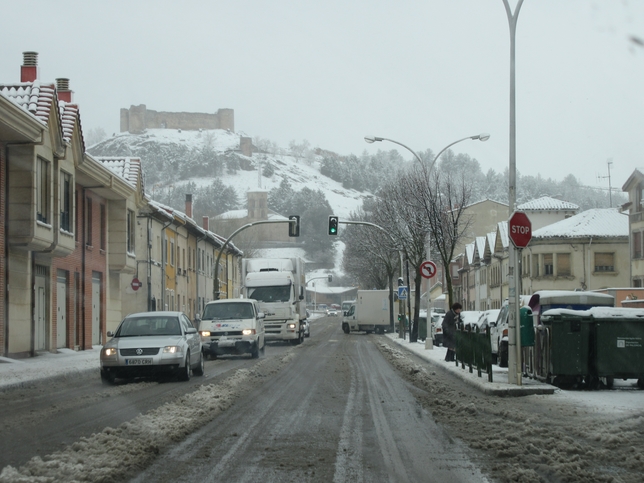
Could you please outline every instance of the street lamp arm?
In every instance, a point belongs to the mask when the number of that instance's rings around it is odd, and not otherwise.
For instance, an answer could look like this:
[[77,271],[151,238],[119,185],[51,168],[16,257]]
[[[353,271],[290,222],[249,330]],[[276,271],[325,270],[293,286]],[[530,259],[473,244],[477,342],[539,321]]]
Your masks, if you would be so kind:
[[469,139],[476,140],[487,141],[491,135],[483,133],[478,135],[470,136],[460,139],[451,143],[442,149],[434,158],[432,165],[437,161],[441,154],[442,154],[448,149],[452,146],[456,144]]
[[422,165],[422,160],[420,156],[413,150],[409,147],[395,140],[381,137],[369,136],[365,136],[364,138],[367,143],[372,143],[377,141],[379,142],[385,140],[383,141],[388,141],[399,145],[403,147],[412,153],[416,158]]

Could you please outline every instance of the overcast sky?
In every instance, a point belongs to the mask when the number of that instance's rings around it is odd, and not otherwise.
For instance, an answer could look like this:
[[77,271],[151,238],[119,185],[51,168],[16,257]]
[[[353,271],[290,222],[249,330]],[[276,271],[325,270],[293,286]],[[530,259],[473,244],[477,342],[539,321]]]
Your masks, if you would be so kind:
[[[119,109],[145,103],[152,110],[216,113],[218,108],[233,108],[236,131],[268,139],[286,148],[290,140],[307,140],[313,145],[345,154],[396,148],[393,143],[366,144],[362,138],[368,134],[395,139],[418,151],[430,148],[436,152],[457,139],[483,132],[491,133],[489,142],[466,141],[452,148],[478,159],[483,170],[504,171],[509,161],[509,67],[510,35],[503,0],[245,0],[121,1],[21,0],[0,5],[3,27],[0,31],[0,83],[18,82],[23,51],[38,51],[40,77],[44,82],[67,76],[80,110],[84,131],[102,126],[109,134],[119,131]],[[629,40],[631,34],[644,39],[644,2],[636,0],[525,0],[519,16],[516,37],[517,171],[560,180],[572,172],[586,185],[608,188],[607,160],[612,159],[612,186],[620,189],[635,167],[644,166],[644,50]],[[410,154],[401,148],[402,155],[411,160]]]

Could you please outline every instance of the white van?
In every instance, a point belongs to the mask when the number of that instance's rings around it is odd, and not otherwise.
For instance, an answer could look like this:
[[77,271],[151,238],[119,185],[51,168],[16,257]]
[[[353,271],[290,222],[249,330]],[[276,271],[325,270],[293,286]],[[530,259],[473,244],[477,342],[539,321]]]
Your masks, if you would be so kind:
[[258,301],[251,299],[224,299],[208,302],[205,307],[199,323],[199,327],[204,355],[214,358],[219,355],[234,354],[232,355],[250,354],[253,359],[264,353],[265,347],[264,313],[260,311]]

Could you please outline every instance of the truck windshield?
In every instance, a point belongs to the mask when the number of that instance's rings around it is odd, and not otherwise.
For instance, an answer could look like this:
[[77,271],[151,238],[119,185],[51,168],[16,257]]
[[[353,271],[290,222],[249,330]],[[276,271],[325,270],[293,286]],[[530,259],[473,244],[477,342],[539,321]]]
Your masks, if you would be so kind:
[[289,285],[282,286],[269,286],[250,288],[249,289],[248,297],[263,302],[286,302],[290,300],[291,286]]
[[253,310],[250,303],[217,303],[215,304],[209,304],[205,307],[202,319],[228,319],[253,318]]

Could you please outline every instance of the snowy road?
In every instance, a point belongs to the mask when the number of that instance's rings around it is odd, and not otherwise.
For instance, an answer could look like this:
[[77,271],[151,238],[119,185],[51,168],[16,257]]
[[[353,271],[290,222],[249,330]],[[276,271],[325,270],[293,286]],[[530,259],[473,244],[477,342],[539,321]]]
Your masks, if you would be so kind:
[[[41,381],[18,388],[0,392],[0,428],[3,436],[0,440],[0,469],[7,465],[20,466],[35,456],[44,456],[59,450],[83,437],[87,437],[108,427],[116,427],[135,418],[139,415],[174,401],[187,392],[193,391],[200,385],[219,381],[243,367],[251,367],[257,362],[246,357],[228,357],[206,362],[204,377],[194,377],[186,383],[172,380],[161,382],[120,382],[115,386],[105,386],[100,380],[97,355],[97,371],[78,373],[66,379],[56,379],[51,382]],[[267,349],[267,357],[280,357],[289,349],[288,345],[272,344]]]
[[[644,393],[628,384],[603,392],[561,391],[555,394],[505,398],[487,395],[452,374],[437,369],[386,336],[341,333],[337,318],[325,318],[312,322],[312,337],[299,346],[271,345],[265,358],[210,362],[214,377],[188,384],[130,384],[106,389],[80,380],[74,393],[79,401],[73,404],[55,387],[36,394],[22,388],[10,392],[22,398],[3,399],[2,431],[4,450],[28,446],[29,440],[37,446],[21,459],[39,454],[23,464],[14,462],[0,471],[0,483],[78,481],[222,481],[397,482],[432,481],[611,482],[639,483],[644,472]],[[56,441],[55,426],[49,426],[48,444],[38,426],[47,427],[65,414],[67,428],[60,427],[61,439]],[[107,422],[113,404],[127,406],[122,421]],[[91,434],[88,415],[94,412],[95,420]]]
[[364,335],[344,336],[336,318],[318,320],[313,336],[302,348],[290,364],[198,431],[163,455],[149,468],[132,481],[137,482],[211,481],[320,482],[407,482],[426,481],[428,474],[444,482],[484,481],[459,444],[452,440],[417,403],[408,386],[383,357],[371,337]]

